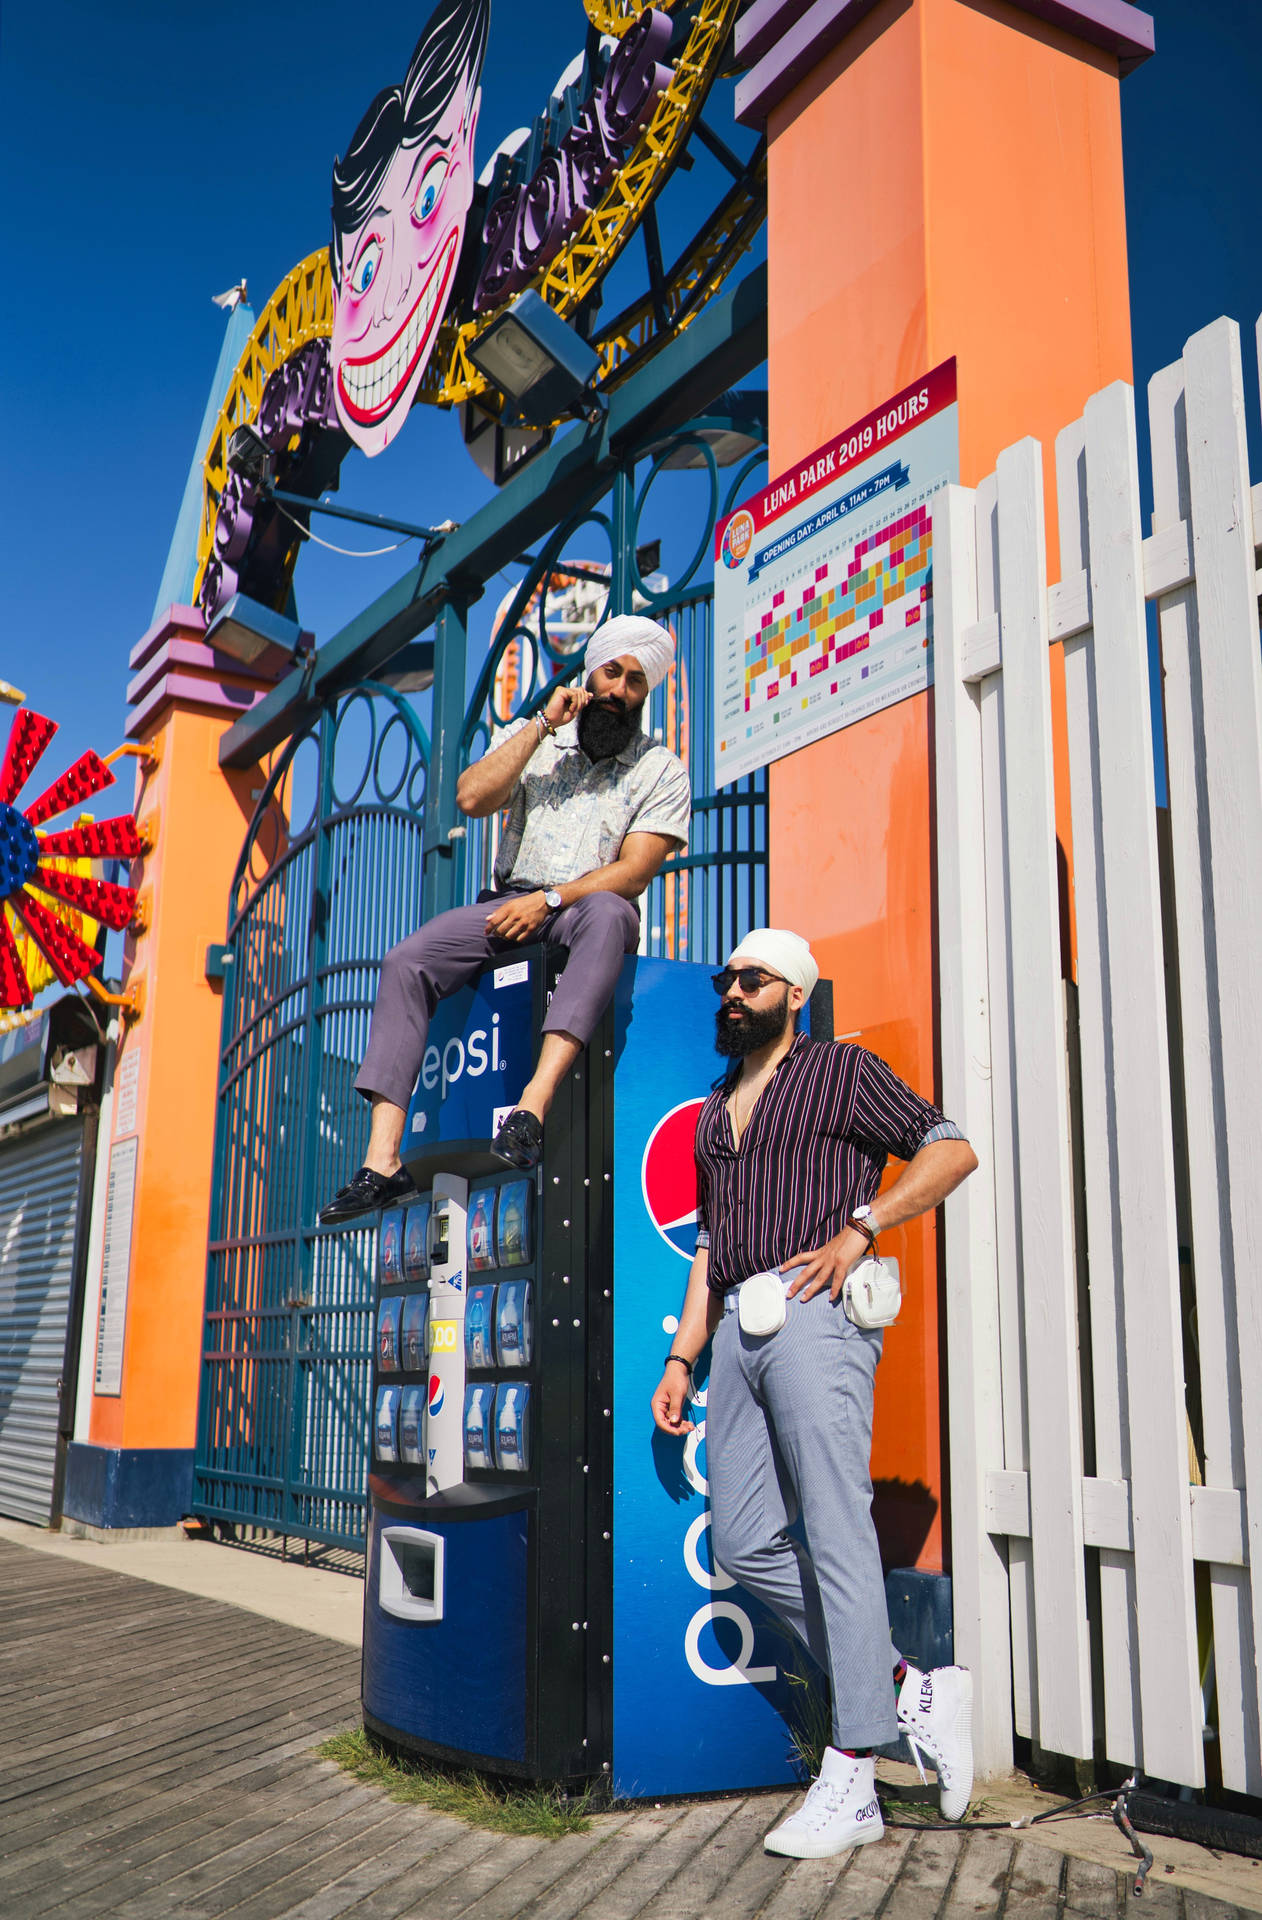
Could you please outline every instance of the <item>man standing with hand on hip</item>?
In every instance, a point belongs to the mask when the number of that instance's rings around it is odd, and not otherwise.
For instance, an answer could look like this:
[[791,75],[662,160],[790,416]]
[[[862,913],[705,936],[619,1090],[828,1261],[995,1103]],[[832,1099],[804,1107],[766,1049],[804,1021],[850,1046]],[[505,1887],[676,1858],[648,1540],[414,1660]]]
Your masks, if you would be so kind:
[[[830,1678],[833,1740],[806,1798],[765,1840],[770,1852],[817,1858],[881,1838],[884,1828],[874,1786],[874,1750],[902,1735],[938,1769],[942,1813],[953,1820],[965,1813],[972,1784],[971,1675],[956,1666],[921,1674],[892,1652],[869,1474],[874,1379],[886,1321],[863,1306],[863,1288],[845,1286],[885,1231],[937,1206],[978,1164],[961,1131],[867,1050],[795,1033],[795,1019],[818,980],[808,943],[792,932],[762,927],[745,936],[714,983],[721,996],[716,1045],[732,1064],[699,1115],[696,1139],[699,1235],[682,1314],[651,1409],[659,1429],[680,1436],[692,1427],[683,1414],[694,1362],[715,1335],[706,1406],[706,1450],[714,1559],[792,1629]],[[901,1176],[877,1198],[888,1154],[907,1162]],[[796,1508],[803,1516],[806,1550],[786,1532]]]

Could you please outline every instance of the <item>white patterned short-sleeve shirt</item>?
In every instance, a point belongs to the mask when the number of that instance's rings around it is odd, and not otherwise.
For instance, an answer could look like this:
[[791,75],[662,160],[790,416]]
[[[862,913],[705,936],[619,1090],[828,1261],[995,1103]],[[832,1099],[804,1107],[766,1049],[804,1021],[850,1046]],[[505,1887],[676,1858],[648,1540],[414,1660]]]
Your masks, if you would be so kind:
[[[615,861],[627,833],[647,831],[674,839],[680,852],[686,846],[692,801],[687,773],[676,755],[641,732],[618,754],[593,764],[578,744],[577,721],[571,721],[546,738],[529,760],[513,793],[495,864],[495,882],[498,888],[556,888]],[[534,720],[522,720],[497,733],[493,745],[498,746]]]

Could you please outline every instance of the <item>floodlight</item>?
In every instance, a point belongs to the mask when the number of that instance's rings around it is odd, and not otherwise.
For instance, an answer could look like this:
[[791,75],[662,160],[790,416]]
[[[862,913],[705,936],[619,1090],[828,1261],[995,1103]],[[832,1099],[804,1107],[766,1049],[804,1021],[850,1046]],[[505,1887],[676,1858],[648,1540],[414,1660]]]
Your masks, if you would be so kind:
[[580,413],[596,419],[607,403],[591,386],[600,368],[599,356],[534,290],[528,289],[493,323],[469,351],[473,364],[503,393],[512,406],[518,420],[528,425],[545,425],[568,413]]
[[244,423],[233,430],[228,440],[226,462],[229,470],[254,483],[265,483],[273,477],[273,455],[262,435],[252,423]]
[[286,664],[302,650],[303,638],[300,626],[239,591],[230,598],[207,630],[206,643],[245,665],[263,672]]
[[[744,458],[765,442],[767,434],[767,395],[765,390],[731,390],[712,401],[687,425],[687,437],[674,446],[662,463],[666,469],[700,469],[707,464],[705,452],[698,442],[707,443],[717,467],[727,467]],[[673,435],[655,442],[645,450],[651,458],[670,446]]]

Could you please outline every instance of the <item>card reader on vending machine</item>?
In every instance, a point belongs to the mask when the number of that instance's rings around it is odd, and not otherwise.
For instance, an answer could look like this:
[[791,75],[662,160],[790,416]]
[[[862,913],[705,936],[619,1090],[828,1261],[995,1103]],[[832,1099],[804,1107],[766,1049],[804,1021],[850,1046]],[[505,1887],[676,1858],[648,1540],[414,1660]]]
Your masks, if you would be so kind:
[[428,1390],[424,1442],[427,1493],[434,1494],[461,1484],[464,1478],[465,1324],[467,1301],[468,1253],[467,1224],[468,1181],[456,1174],[443,1171],[434,1173],[429,1228]]

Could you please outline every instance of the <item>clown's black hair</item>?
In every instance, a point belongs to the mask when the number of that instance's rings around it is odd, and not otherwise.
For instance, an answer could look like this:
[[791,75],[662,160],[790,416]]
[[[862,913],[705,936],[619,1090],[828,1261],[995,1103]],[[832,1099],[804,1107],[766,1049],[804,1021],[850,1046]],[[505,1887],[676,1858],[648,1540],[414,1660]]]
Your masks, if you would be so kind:
[[330,261],[335,283],[341,279],[343,241],[359,229],[374,205],[380,186],[398,150],[420,145],[436,127],[457,89],[467,83],[470,93],[477,88],[489,34],[490,0],[440,0],[415,45],[404,82],[379,92],[361,121],[344,158],[335,161],[332,177],[332,235]]

